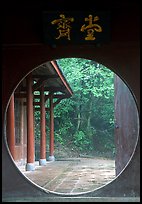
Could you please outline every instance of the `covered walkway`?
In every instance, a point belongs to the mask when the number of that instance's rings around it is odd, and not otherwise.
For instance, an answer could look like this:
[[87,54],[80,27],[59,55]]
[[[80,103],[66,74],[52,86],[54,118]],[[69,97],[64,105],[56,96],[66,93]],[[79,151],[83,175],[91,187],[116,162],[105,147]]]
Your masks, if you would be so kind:
[[[7,115],[7,124],[6,128],[7,134],[7,140],[10,152],[14,160],[22,164],[26,164],[26,170],[31,171],[35,170],[35,122],[35,112],[40,110],[40,136],[38,139],[40,146],[40,152],[39,165],[43,166],[46,165],[46,160],[53,161],[55,160],[54,155],[54,110],[55,106],[59,104],[61,100],[71,97],[73,93],[70,87],[58,65],[56,61],[51,61],[40,65],[31,72],[21,81],[19,85],[12,94],[8,108]],[[49,114],[49,155],[46,159],[46,152],[47,140],[46,129],[47,123],[46,118],[46,114],[47,110]]]

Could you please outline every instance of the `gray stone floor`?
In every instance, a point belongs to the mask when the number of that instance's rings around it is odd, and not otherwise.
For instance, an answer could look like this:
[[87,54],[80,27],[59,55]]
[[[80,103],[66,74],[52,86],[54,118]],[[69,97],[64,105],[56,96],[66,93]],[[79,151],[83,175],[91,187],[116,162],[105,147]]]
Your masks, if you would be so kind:
[[25,171],[25,166],[18,167],[23,174],[29,179],[36,184],[45,189],[48,191],[55,192],[63,194],[67,194],[72,195],[78,194],[94,190],[112,181],[115,177],[115,161],[110,159],[98,158],[67,158],[65,159],[59,160],[52,162],[47,161],[47,162],[46,166],[39,166],[39,162],[37,160],[35,163],[36,166],[35,171]]

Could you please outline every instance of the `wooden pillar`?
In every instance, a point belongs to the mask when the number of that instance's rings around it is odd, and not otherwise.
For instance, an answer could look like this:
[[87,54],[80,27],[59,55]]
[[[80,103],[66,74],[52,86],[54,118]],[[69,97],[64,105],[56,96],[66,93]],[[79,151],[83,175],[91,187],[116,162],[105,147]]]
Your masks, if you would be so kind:
[[54,155],[54,113],[53,100],[53,96],[52,93],[49,99],[50,101],[50,148],[49,159],[50,161],[54,161],[55,160]]
[[44,92],[44,85],[42,85],[40,93],[40,126],[41,130],[40,143],[40,156],[39,165],[46,165],[46,122],[45,111],[45,107]]
[[24,112],[23,99],[20,99],[20,131],[21,145],[21,163],[23,166],[24,162]]
[[34,142],[35,144],[34,137],[34,123],[33,106],[33,98],[32,87],[33,83],[32,79],[32,75],[31,74],[27,76],[27,159],[26,170],[29,171],[35,170],[34,162],[35,160],[35,146]]
[[9,105],[7,111],[7,138],[9,149],[14,160],[15,158],[15,121],[14,106],[14,92],[11,97]]

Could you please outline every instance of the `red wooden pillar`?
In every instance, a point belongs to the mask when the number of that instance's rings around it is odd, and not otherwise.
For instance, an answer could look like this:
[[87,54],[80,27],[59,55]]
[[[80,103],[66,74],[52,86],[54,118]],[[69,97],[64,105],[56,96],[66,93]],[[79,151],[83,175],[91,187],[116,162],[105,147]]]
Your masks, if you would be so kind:
[[45,107],[44,92],[44,85],[42,85],[40,93],[40,115],[41,113],[40,120],[41,135],[40,140],[40,156],[39,165],[46,165],[46,122],[45,111]]
[[28,75],[27,80],[27,159],[26,170],[29,171],[35,170],[35,164],[34,166],[35,156],[35,148],[34,141],[35,143],[34,138],[34,123],[33,106],[33,98],[32,87],[33,83],[32,79],[32,75],[30,75],[32,74]]
[[50,148],[49,159],[50,161],[54,161],[55,160],[54,153],[54,113],[53,100],[53,96],[52,93],[49,99],[50,99]]
[[14,106],[14,93],[13,93],[11,98],[10,101],[7,111],[7,137],[9,149],[14,160],[15,158],[15,121]]
[[24,164],[24,158],[25,160],[24,155],[24,104],[23,106],[24,102],[23,104],[23,99],[20,99],[20,130],[21,144],[21,160],[22,158],[21,163]]

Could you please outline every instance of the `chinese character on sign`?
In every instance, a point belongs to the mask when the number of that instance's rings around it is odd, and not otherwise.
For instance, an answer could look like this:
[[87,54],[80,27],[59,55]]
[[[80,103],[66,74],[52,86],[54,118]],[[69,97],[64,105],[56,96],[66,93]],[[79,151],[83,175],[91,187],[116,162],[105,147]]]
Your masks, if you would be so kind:
[[84,18],[86,19],[84,20],[89,22],[89,25],[85,26],[85,24],[82,26],[80,30],[83,32],[86,30],[87,30],[87,37],[86,35],[85,40],[95,40],[96,39],[94,35],[95,30],[97,32],[102,32],[102,29],[100,25],[99,27],[99,25],[94,23],[93,25],[93,20],[94,22],[100,19],[99,18],[98,16],[94,17],[94,20],[92,16],[93,15],[89,15],[89,18]]
[[70,32],[71,28],[70,23],[74,21],[74,18],[66,18],[64,14],[60,14],[60,19],[56,19],[51,22],[51,24],[56,24],[58,25],[57,29],[59,30],[59,36],[55,39],[60,39],[62,37],[67,37],[68,40],[70,40]]

